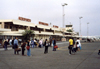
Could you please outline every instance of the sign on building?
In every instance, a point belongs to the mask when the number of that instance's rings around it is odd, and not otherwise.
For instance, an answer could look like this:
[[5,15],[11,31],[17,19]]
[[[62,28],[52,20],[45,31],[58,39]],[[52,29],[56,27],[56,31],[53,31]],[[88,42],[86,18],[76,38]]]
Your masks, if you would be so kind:
[[42,25],[48,26],[48,23],[40,22],[38,23]]
[[20,17],[17,19],[24,21],[31,22],[31,19]]
[[54,25],[53,26],[54,28],[58,28],[58,26]]

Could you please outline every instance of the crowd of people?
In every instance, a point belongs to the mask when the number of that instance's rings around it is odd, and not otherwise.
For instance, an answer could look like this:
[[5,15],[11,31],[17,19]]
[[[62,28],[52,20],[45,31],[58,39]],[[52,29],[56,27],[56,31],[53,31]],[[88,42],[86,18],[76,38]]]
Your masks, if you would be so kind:
[[[14,54],[17,55],[15,54],[19,54],[19,51],[22,51],[22,56],[26,56],[26,55],[24,55],[25,50],[27,50],[27,57],[28,56],[31,56],[31,48],[39,47],[40,48],[44,47],[45,49],[44,50],[44,54],[48,53],[48,49],[49,45],[51,48],[53,46],[53,51],[56,51],[56,48],[54,48],[55,44],[56,46],[56,42],[55,38],[48,40],[46,38],[44,42],[42,38],[40,40],[34,39],[25,41],[24,40],[21,44],[19,48],[19,42],[17,36],[15,39],[7,41],[9,40],[5,39],[3,42],[4,49],[7,50],[7,46],[8,44],[11,45],[14,50]],[[21,47],[21,48],[20,49],[20,47]]]
[[69,46],[68,47],[69,51],[69,55],[73,54],[71,53],[76,54],[74,53],[81,50],[81,43],[79,38],[78,37],[76,41],[75,42],[74,38],[69,38]]
[[[40,48],[44,47],[45,49],[44,50],[44,54],[47,54],[48,52],[48,48],[49,46],[53,46],[53,51],[56,51],[55,45],[56,47],[56,42],[55,38],[48,40],[46,38],[44,42],[42,38],[40,40],[34,39],[25,41],[21,43],[21,48],[19,48],[18,38],[16,37],[17,38],[13,40],[9,40],[9,42],[6,38],[4,41],[4,49],[7,50],[7,46],[8,44],[13,46],[12,47],[14,50],[14,54],[17,54],[15,53],[19,54],[19,51],[22,51],[22,55],[24,56],[26,56],[26,55],[24,55],[25,49],[27,49],[27,57],[28,56],[31,56],[31,48],[39,47]],[[76,54],[74,53],[81,50],[81,43],[79,38],[78,37],[76,41],[75,42],[74,38],[69,38],[69,46],[68,47],[69,51],[69,55],[74,54]]]

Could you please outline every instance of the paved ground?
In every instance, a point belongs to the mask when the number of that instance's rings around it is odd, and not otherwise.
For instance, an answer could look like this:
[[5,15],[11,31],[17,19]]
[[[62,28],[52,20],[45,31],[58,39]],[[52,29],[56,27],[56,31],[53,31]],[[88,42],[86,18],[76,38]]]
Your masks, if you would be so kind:
[[[13,54],[13,50],[11,49],[7,50],[9,51],[5,51],[1,49],[0,50],[0,69],[100,69],[100,56],[97,54],[98,50],[99,48],[100,50],[100,42],[86,43],[82,43],[82,50],[78,52],[74,55],[68,55],[68,48],[67,50],[68,43],[62,42],[64,43],[60,43],[56,44],[60,47],[59,48],[58,50],[54,52],[53,50],[52,52],[52,47],[49,47],[49,53],[47,54],[42,53],[44,52],[44,48],[37,48],[31,49],[31,54],[33,55],[29,57],[27,56],[21,56],[21,52],[20,51],[20,55],[15,55]],[[26,55],[26,50],[25,53]]]

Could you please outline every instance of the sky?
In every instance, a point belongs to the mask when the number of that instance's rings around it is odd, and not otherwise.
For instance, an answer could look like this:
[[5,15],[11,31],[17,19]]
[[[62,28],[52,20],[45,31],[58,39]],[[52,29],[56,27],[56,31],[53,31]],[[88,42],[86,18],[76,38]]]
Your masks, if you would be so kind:
[[[31,19],[31,22],[35,24],[38,24],[39,21],[54,25],[56,25],[60,27],[63,27],[63,9],[62,5],[65,3],[69,4],[65,6],[64,7],[64,11],[65,17],[64,17],[65,19],[64,24],[67,25],[72,24],[73,26],[74,31],[76,32],[80,32],[80,26],[81,28],[81,35],[83,36],[87,36],[87,29],[88,31],[88,36],[91,36],[100,35],[100,22],[99,24],[100,20],[100,0],[0,0],[0,20],[3,19],[13,19],[18,20],[18,16],[23,17]],[[80,19],[79,18],[79,17],[84,17]],[[81,26],[80,24],[81,22]],[[87,24],[88,23],[90,24]]]

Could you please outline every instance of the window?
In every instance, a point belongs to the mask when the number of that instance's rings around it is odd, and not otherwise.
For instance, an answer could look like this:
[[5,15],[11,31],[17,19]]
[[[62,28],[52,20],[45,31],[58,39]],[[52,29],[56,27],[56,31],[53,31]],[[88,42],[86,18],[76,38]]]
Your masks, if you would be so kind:
[[5,28],[8,28],[7,24],[6,26],[5,24]]

